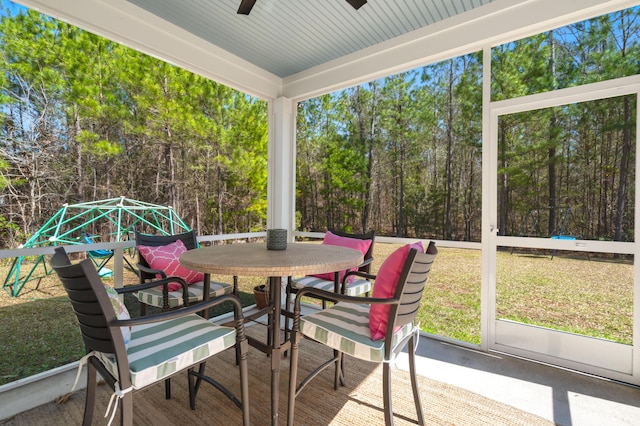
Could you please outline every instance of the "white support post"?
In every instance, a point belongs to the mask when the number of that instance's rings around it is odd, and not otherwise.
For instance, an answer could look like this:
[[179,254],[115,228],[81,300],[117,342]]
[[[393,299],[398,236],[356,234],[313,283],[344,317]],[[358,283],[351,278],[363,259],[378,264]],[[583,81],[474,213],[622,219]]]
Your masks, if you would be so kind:
[[124,254],[124,250],[122,247],[114,248],[114,254],[113,258],[114,266],[113,270],[114,284],[114,288],[122,288],[124,285],[124,263],[123,258]]
[[295,225],[295,180],[296,175],[295,166],[295,107],[296,103],[288,98],[281,97],[269,102],[269,131],[268,154],[268,187],[267,228],[283,228],[289,231],[289,240],[291,240],[293,229]]

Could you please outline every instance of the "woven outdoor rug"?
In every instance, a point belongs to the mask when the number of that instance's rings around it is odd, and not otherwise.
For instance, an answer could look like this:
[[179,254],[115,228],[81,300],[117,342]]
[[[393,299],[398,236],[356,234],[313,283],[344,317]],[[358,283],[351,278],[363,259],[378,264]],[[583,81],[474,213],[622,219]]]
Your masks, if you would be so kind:
[[[382,393],[382,366],[347,358],[347,385],[337,391],[333,391],[333,367],[327,369],[312,381],[300,394],[296,402],[295,425],[335,425],[364,426],[384,424]],[[134,395],[134,425],[241,425],[241,411],[209,384],[203,383],[198,394],[195,411],[189,409],[186,372],[172,378],[172,400],[164,399],[164,384],[157,384]],[[500,425],[547,426],[553,423],[534,415],[456,387],[420,376],[419,387],[427,425],[480,425],[495,426]],[[71,394],[64,402],[46,404],[1,422],[2,425],[35,425],[58,426],[79,425],[82,420],[84,405],[84,389]],[[270,357],[250,347],[249,356],[251,425],[270,425]],[[415,424],[416,417],[408,372],[395,368],[392,373],[392,384],[394,419],[396,425]],[[234,351],[230,350],[207,362],[207,373],[239,395],[239,378]],[[301,344],[299,378],[330,356],[331,352],[317,343],[305,339]],[[283,358],[280,388],[280,424],[286,424],[289,358]],[[97,405],[94,415],[94,424],[107,424],[103,418],[111,390],[104,384],[99,388]],[[265,327],[258,325],[246,328],[249,334],[265,338]],[[120,422],[118,412],[114,424]]]

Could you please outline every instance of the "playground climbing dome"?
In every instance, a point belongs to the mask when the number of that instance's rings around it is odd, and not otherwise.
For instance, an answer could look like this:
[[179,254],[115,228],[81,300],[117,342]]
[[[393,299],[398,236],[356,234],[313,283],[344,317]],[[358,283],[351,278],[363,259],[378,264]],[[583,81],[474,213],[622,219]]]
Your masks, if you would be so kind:
[[[75,204],[65,204],[27,241],[18,248],[31,248],[51,246],[90,244],[97,241],[104,242],[115,242],[132,240],[135,228],[141,232],[166,235],[190,231],[188,227],[170,206],[162,206],[122,197]],[[3,289],[12,296],[17,297],[27,282],[37,280],[51,272],[43,255],[30,257],[28,262],[25,256],[15,257],[3,284]],[[105,271],[104,266],[113,255],[112,250],[88,250],[87,254],[101,271]]]

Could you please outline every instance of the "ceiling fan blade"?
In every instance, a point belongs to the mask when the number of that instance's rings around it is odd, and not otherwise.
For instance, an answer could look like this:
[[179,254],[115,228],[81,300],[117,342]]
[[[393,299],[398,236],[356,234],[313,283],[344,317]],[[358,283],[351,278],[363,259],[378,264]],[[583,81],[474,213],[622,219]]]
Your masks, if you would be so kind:
[[[237,14],[241,14],[248,15],[251,11],[257,0],[242,0],[240,5],[237,11]],[[347,0],[348,3],[357,10],[365,4],[367,3],[367,0]]]
[[256,0],[242,0],[240,5],[237,11],[237,14],[240,14],[249,15],[253,7],[256,2]]
[[367,3],[367,0],[347,0],[348,3],[357,10],[365,4]]

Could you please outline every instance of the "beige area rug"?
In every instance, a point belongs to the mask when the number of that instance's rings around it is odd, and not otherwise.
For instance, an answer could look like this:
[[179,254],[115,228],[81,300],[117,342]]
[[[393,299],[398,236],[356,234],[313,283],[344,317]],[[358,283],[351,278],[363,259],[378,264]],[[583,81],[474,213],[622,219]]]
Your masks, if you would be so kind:
[[[347,362],[347,386],[333,391],[333,369],[328,369],[316,378],[302,391],[297,400],[295,425],[335,425],[364,426],[384,424],[381,366],[348,358]],[[209,384],[203,383],[197,398],[195,411],[189,410],[186,372],[172,378],[172,400],[164,400],[164,384],[156,385],[134,394],[134,425],[241,425],[241,411]],[[427,425],[492,425],[547,425],[553,423],[531,414],[462,389],[425,378],[420,376],[419,387]],[[73,393],[64,402],[46,404],[1,422],[2,425],[35,425],[58,426],[79,425],[82,420],[84,405],[84,390]],[[250,348],[249,359],[251,425],[270,425],[270,358],[254,348]],[[395,425],[415,424],[416,417],[408,372],[397,369],[392,372],[392,385]],[[239,394],[239,378],[234,351],[227,351],[207,363],[207,373],[231,388],[234,393]],[[306,340],[301,344],[299,377],[330,356],[330,351],[316,343]],[[286,424],[289,358],[284,358],[281,373],[279,423]],[[105,384],[98,391],[98,402],[94,416],[94,424],[107,424],[103,418],[110,394]],[[247,328],[249,334],[263,338],[266,334],[264,326],[256,325]],[[113,424],[118,424],[119,412]]]

